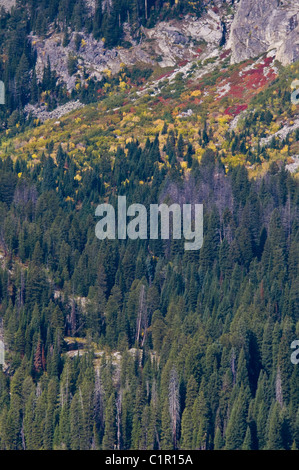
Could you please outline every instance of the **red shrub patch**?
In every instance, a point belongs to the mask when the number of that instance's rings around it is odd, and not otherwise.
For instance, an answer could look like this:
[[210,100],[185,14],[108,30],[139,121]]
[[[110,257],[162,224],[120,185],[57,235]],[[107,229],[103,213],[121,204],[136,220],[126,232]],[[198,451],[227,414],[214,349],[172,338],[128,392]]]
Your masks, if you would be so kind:
[[242,105],[235,105],[227,108],[224,112],[224,114],[229,115],[234,117],[241,113],[243,111],[247,109],[248,105],[244,104]]
[[185,66],[188,62],[188,60],[185,60],[179,63],[178,64],[179,67],[181,67]]
[[236,84],[232,84],[229,93],[232,97],[238,98],[238,99],[242,98],[244,94],[244,90],[243,90],[242,86]]
[[161,96],[159,96],[158,99],[161,103],[166,104],[170,101],[170,98],[168,98],[166,99]]
[[224,59],[231,53],[231,49],[229,49],[225,51],[220,55],[220,59]]
[[274,58],[272,57],[266,57],[264,60],[264,65],[268,67],[269,67],[269,65],[273,62]]
[[163,74],[157,78],[157,81],[169,76],[173,73],[172,72],[168,72],[164,74]]

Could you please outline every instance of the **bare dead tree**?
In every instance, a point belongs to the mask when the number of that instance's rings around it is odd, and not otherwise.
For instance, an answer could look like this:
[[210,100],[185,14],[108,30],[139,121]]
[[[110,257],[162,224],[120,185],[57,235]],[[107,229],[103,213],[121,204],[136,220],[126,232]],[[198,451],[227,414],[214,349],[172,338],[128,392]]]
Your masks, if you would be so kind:
[[20,271],[20,286],[18,292],[18,307],[19,311],[20,311],[24,304],[24,300],[25,282],[24,273],[22,269]]
[[99,367],[98,369],[97,367],[95,376],[94,397],[94,418],[99,422],[101,427],[105,426],[104,425],[104,392],[103,387],[102,380]]
[[118,395],[117,394],[116,407],[116,414],[117,434],[117,450],[120,450],[121,448],[121,420],[122,400],[122,391],[120,388]]
[[67,363],[65,367],[66,373],[65,385],[62,380],[60,387],[60,397],[59,395],[60,402],[60,406],[62,407],[66,404],[68,403],[69,397],[69,363]]
[[[151,412],[154,417],[156,417],[158,412],[158,397],[156,380],[154,378],[152,386],[151,406]],[[157,443],[157,444],[159,451],[161,447],[160,444],[159,435],[156,424],[156,420],[154,418],[154,434],[153,439],[155,439]],[[153,444],[154,446],[154,441]]]
[[180,420],[180,406],[179,385],[178,376],[175,367],[173,367],[170,374],[169,387],[169,409],[171,420],[172,432],[174,448],[177,448],[177,442],[178,432]]
[[141,331],[141,327],[146,323],[146,319],[147,311],[145,296],[145,287],[146,286],[142,285],[140,291],[139,298],[139,302],[137,320],[136,339],[137,345],[139,344],[139,340]]
[[22,449],[25,450],[26,450],[25,434],[24,431],[24,419],[23,417],[22,424],[22,425],[20,433],[21,438],[22,442]]
[[71,307],[71,315],[70,319],[71,325],[71,334],[74,335],[76,331],[76,307],[74,295],[74,291],[73,291]]
[[281,405],[279,406],[283,407],[283,396],[282,389],[281,372],[279,366],[277,372],[276,376],[275,385],[276,397],[276,401]]
[[233,376],[233,384],[235,384],[236,380],[236,356],[234,348],[232,351],[231,360],[231,369]]

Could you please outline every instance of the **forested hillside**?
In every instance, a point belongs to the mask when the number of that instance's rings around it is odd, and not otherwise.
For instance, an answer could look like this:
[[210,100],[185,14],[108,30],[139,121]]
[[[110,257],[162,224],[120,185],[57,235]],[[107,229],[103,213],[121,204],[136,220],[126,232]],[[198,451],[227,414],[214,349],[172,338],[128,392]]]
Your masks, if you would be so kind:
[[[76,179],[76,164],[61,150],[55,163],[50,156],[32,169],[19,159],[13,163],[9,157],[1,163],[1,236],[4,257],[1,272],[1,312],[7,345],[7,370],[1,373],[1,447],[7,449],[91,449],[151,449],[155,448],[218,449],[286,449],[298,447],[298,365],[292,365],[290,344],[298,335],[298,183],[288,172],[274,164],[263,178],[250,181],[244,166],[235,167],[226,174],[217,156],[208,149],[199,165],[195,160],[187,179],[174,161],[167,172],[159,164],[161,160],[157,137],[142,150],[136,141],[117,151],[113,170],[106,159],[100,159],[98,166],[86,171],[80,183]],[[107,172],[115,190],[109,199],[112,203],[116,194],[126,194],[129,201],[141,201],[146,204],[153,200],[175,199],[190,202],[205,202],[204,246],[197,252],[184,252],[181,241],[99,241],[94,234],[94,210],[97,203],[104,200],[107,193],[98,175]],[[179,152],[176,141],[172,150]]]
[[[190,3],[184,0],[177,2],[173,0],[169,2],[149,0],[96,0],[89,5],[85,0],[19,0],[14,8],[10,11],[0,10],[0,77],[6,85],[7,105],[7,111],[22,114],[24,105],[30,102],[34,104],[40,101],[41,93],[46,92],[51,93],[50,98],[54,103],[63,103],[69,98],[64,83],[57,82],[56,70],[51,70],[51,65],[45,56],[43,77],[41,81],[37,81],[36,70],[36,51],[28,36],[32,34],[40,38],[45,39],[56,32],[62,34],[62,47],[67,47],[70,41],[72,32],[77,32],[75,43],[78,51],[82,38],[79,33],[92,34],[95,39],[103,40],[106,51],[116,46],[131,47],[132,45],[124,40],[123,23],[129,27],[133,38],[140,41],[142,34],[140,29],[143,25],[149,27],[154,26],[158,20],[168,19],[191,12],[199,16],[202,9],[201,2]],[[71,76],[77,71],[76,59],[70,54],[68,68]],[[1,119],[8,118],[9,114],[1,111]]]

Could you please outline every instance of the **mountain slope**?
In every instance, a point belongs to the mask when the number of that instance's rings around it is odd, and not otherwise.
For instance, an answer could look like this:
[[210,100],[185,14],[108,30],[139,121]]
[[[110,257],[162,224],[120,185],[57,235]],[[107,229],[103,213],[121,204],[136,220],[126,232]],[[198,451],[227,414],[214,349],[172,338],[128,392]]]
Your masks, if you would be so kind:
[[[5,133],[0,149],[0,155],[5,156],[8,148],[14,149],[14,158],[27,156],[27,159],[38,162],[48,145],[52,144],[54,157],[60,144],[69,148],[70,155],[83,165],[93,164],[105,152],[115,153],[118,146],[123,146],[132,138],[136,138],[144,145],[147,138],[160,134],[160,148],[167,159],[167,150],[163,150],[167,137],[167,130],[181,136],[185,146],[190,145],[193,150],[193,158],[200,160],[206,148],[216,151],[226,167],[242,163],[246,165],[252,174],[263,172],[272,161],[292,162],[291,157],[298,155],[298,107],[291,102],[291,85],[299,73],[298,63],[282,69],[272,55],[265,55],[257,60],[249,60],[238,65],[229,66],[229,55],[225,52],[219,56],[186,63],[159,76],[163,69],[129,69],[124,66],[118,74],[113,76],[107,72],[97,91],[98,103],[88,105],[83,108],[79,101],[71,103],[49,113],[42,107],[26,106],[27,113],[35,113],[38,119],[31,118],[31,128],[23,134],[22,129],[26,129],[26,123],[17,120]],[[78,87],[75,97],[80,99],[85,87]],[[69,116],[62,116],[73,107],[79,109]],[[152,75],[150,79],[143,78],[148,72]],[[50,121],[42,125],[41,120],[47,120],[51,116]]]
[[[192,3],[181,0],[177,2],[148,2],[116,0],[110,2],[77,0],[68,3],[63,0],[46,3],[24,0],[2,18],[0,27],[2,55],[0,62],[0,73],[6,84],[8,108],[6,114],[1,113],[3,121],[14,111],[22,112],[23,105],[40,103],[46,92],[50,93],[47,105],[50,110],[66,101],[79,85],[86,86],[89,80],[96,86],[108,70],[113,73],[118,73],[123,64],[128,66],[161,68],[174,67],[186,61],[192,61],[203,52],[203,59],[221,54],[223,48],[231,53],[231,62],[235,63],[255,57],[272,49],[279,61],[285,65],[295,61],[298,57],[298,2],[272,2],[271,14],[268,18],[266,3],[249,1],[233,2],[216,1],[211,3],[203,1]],[[85,101],[95,101],[95,95],[88,89],[85,94]]]

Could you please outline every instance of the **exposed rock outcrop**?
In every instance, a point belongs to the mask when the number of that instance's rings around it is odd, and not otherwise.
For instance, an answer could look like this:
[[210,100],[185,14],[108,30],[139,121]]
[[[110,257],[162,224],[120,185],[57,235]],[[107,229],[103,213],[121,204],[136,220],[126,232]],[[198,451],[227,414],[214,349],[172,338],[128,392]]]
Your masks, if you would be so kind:
[[227,47],[232,50],[232,63],[237,63],[243,60],[257,56],[272,49],[276,49],[276,57],[284,66],[299,59],[299,0],[241,0],[237,9],[231,29]]
[[0,0],[0,8],[3,7],[4,7],[4,9],[8,11],[16,4],[16,0]]
[[31,114],[39,119],[43,122],[49,119],[58,119],[64,115],[77,109],[84,107],[84,105],[78,100],[76,101],[71,101],[63,105],[59,106],[55,109],[49,113],[43,106],[34,106],[30,104],[26,105],[24,110],[27,115]]
[[299,155],[295,155],[293,156],[292,157],[292,162],[285,166],[285,169],[291,173],[296,173],[299,167]]
[[77,77],[69,75],[67,65],[69,55],[76,56],[78,61],[77,75],[81,76],[84,68],[92,76],[101,79],[103,72],[108,69],[113,73],[117,73],[121,69],[121,64],[131,65],[142,63],[152,66],[158,63],[161,67],[174,66],[181,61],[189,61],[199,56],[199,43],[210,52],[218,48],[223,35],[223,31],[220,14],[210,9],[200,18],[188,16],[182,19],[159,23],[153,28],[148,29],[141,27],[142,35],[142,40],[138,42],[131,37],[128,25],[124,25],[127,40],[133,45],[129,48],[117,47],[111,50],[105,48],[102,40],[97,40],[90,34],[80,32],[82,43],[77,51],[75,47],[75,32],[70,33],[70,41],[67,47],[63,47],[63,33],[49,33],[46,39],[30,34],[32,44],[37,54],[36,70],[38,78],[42,78],[43,70],[48,58],[59,79],[66,83],[68,90],[74,89]]
[[281,129],[274,134],[262,139],[261,139],[260,143],[262,146],[267,145],[270,143],[273,138],[273,137],[277,139],[281,140],[285,139],[288,135],[295,131],[299,128],[299,117],[296,117],[293,121],[291,125],[286,123]]

